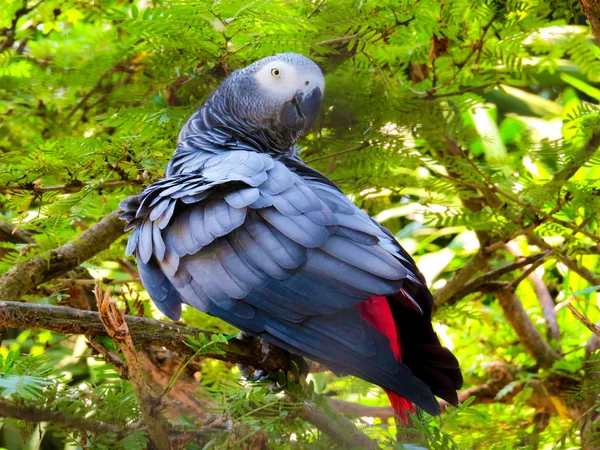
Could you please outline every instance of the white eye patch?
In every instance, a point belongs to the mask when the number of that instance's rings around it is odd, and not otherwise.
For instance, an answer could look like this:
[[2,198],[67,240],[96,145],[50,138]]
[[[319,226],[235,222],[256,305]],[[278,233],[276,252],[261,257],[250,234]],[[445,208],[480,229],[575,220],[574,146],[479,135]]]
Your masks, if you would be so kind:
[[268,63],[257,72],[255,76],[260,86],[266,90],[275,93],[285,95],[292,95],[298,89],[297,82],[297,72],[296,68],[282,61],[276,60]]

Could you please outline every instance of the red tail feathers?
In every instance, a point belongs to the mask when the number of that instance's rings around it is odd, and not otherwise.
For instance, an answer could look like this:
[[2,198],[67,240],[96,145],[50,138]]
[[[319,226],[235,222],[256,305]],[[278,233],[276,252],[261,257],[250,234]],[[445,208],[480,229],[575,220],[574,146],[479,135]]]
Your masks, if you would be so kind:
[[[400,338],[388,301],[384,296],[375,296],[358,305],[361,316],[383,333],[384,333],[390,342],[392,350],[398,361],[402,361]],[[414,407],[412,403],[399,395],[386,389],[385,391],[389,398],[393,409],[398,416],[405,422],[407,422],[406,410],[414,412]]]

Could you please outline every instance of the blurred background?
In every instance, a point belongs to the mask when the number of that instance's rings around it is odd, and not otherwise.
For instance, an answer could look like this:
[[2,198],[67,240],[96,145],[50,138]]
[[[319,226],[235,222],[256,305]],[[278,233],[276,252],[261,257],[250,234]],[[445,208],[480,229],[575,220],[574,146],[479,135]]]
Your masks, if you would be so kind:
[[[466,382],[461,405],[438,418],[416,415],[411,426],[430,449],[536,449],[599,448],[597,358],[593,323],[599,320],[600,200],[599,115],[600,52],[584,12],[598,13],[596,2],[548,0],[250,1],[2,0],[0,12],[0,272],[71,241],[117,207],[121,200],[161,177],[183,123],[229,73],[267,55],[289,51],[308,55],[322,67],[326,77],[324,112],[314,128],[300,143],[302,159],[338,184],[352,200],[390,230],[416,261],[436,296],[435,327],[445,345],[459,357]],[[29,406],[123,424],[139,421],[139,411],[131,388],[82,336],[70,336],[38,329],[0,328],[0,400],[23,407]],[[194,427],[215,410],[240,419],[250,437],[241,441],[218,441],[205,448],[248,448],[255,433],[265,433],[271,448],[331,448],[327,436],[290,414],[293,408],[263,386],[244,383],[234,364],[199,358],[188,365],[171,394],[176,400],[166,413],[180,427]],[[134,260],[124,257],[126,237],[115,236],[116,242],[75,269],[9,300],[95,310],[94,279],[111,286],[123,311],[133,315],[160,318],[139,282]],[[144,430],[123,436],[113,433],[91,434],[46,420],[34,423],[11,417],[0,418],[0,446],[8,449],[147,448]],[[378,387],[351,377],[339,378],[316,366],[310,376],[318,393],[364,407],[350,414],[359,427],[387,448],[395,447],[396,427],[387,408],[387,397]],[[151,381],[164,387],[182,358],[166,349],[138,348]],[[188,308],[181,319],[187,324],[228,335],[236,330],[216,319]],[[260,407],[270,412],[263,416],[252,411]]]

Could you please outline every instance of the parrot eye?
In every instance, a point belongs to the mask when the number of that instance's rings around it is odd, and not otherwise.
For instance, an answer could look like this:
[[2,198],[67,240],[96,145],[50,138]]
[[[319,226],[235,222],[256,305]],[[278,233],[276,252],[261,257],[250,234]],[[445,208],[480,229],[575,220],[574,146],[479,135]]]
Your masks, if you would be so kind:
[[271,71],[272,76],[276,78],[279,78],[280,76],[280,70],[276,68],[273,68]]

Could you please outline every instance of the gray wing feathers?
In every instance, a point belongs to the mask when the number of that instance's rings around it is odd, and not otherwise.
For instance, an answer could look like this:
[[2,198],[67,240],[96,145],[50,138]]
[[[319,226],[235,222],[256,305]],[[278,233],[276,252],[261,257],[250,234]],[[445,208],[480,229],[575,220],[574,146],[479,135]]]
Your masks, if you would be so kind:
[[[352,307],[369,296],[396,293],[402,286],[402,280],[408,276],[399,256],[384,249],[390,239],[369,217],[349,202],[343,194],[331,186],[304,180],[279,161],[275,161],[267,155],[244,151],[236,151],[213,155],[209,159],[202,153],[203,169],[201,175],[180,174],[152,185],[141,197],[135,218],[146,212],[147,216],[133,233],[128,246],[128,252],[136,251],[139,259],[146,265],[154,256],[166,275],[182,290],[180,271],[188,272],[196,284],[194,290],[187,289],[185,300],[200,288],[204,296],[226,309],[256,290],[265,289],[295,305],[289,310],[301,314],[332,314],[341,309]],[[191,196],[200,196],[202,200],[195,203],[183,202]],[[253,303],[259,308],[255,294]]]
[[136,253],[143,283],[161,311],[174,318],[179,316],[182,301],[297,353],[346,368],[366,364],[370,369],[359,370],[362,377],[387,380],[383,385],[394,388],[393,374],[408,370],[398,365],[385,336],[362,319],[356,305],[374,295],[386,295],[398,292],[406,278],[412,275],[406,267],[393,239],[334,187],[314,180],[305,180],[282,163],[266,155],[245,151],[232,151],[207,157],[205,152],[200,156],[186,155],[180,160],[200,169],[202,173],[179,173],[152,185],[135,201],[123,202],[124,216],[135,228],[128,244],[128,252]]

